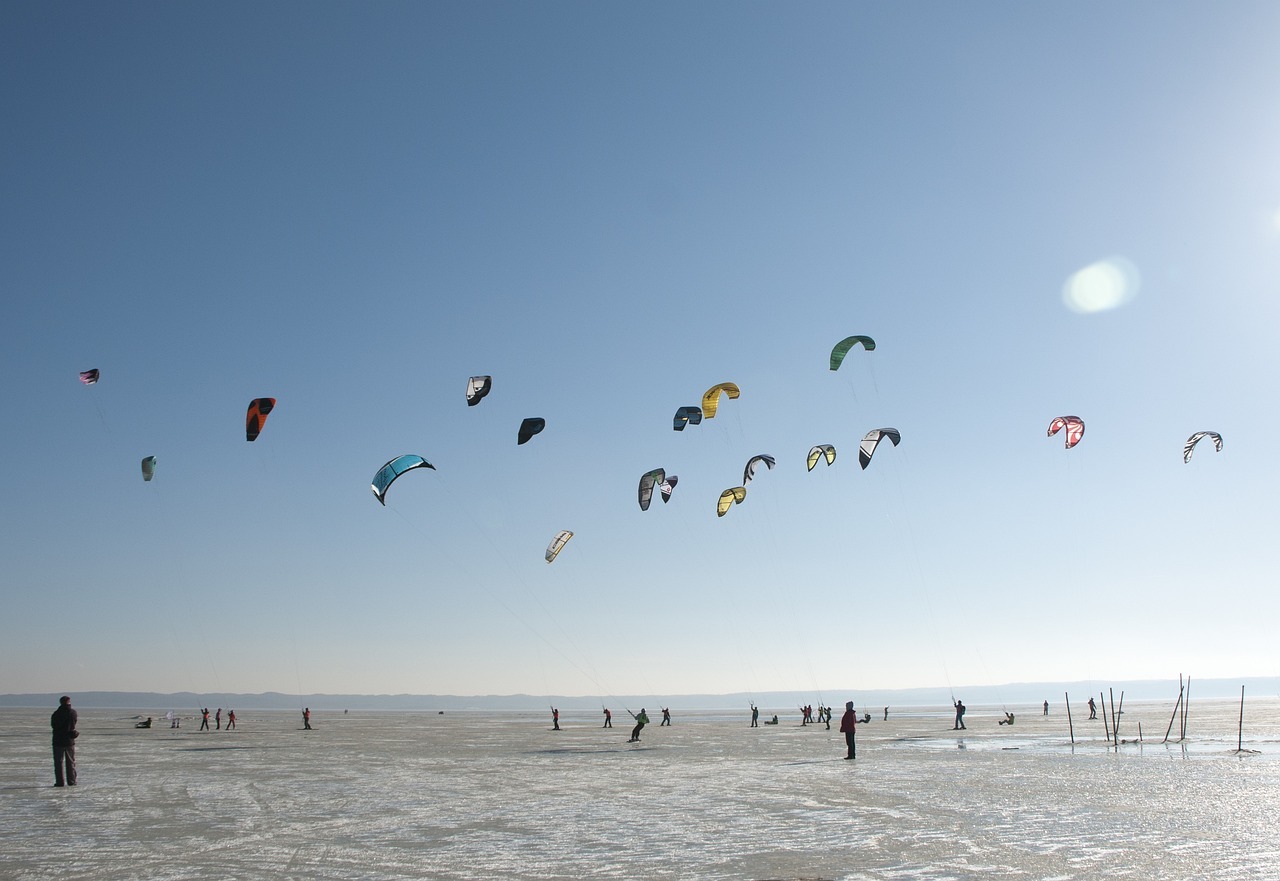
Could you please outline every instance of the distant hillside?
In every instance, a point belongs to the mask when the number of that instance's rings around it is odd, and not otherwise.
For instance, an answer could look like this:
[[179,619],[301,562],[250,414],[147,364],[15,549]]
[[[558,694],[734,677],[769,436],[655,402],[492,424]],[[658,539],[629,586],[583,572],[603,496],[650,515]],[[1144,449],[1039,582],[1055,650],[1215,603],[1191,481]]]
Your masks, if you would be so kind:
[[[253,694],[215,694],[88,691],[71,693],[76,707],[151,710],[193,710],[204,706],[252,709],[298,709],[305,705],[317,710],[389,710],[412,711],[464,710],[537,710],[553,705],[566,709],[598,709],[604,702],[618,707],[667,706],[689,709],[743,709],[753,702],[763,709],[789,709],[804,704],[826,704],[838,707],[852,699],[860,709],[887,706],[949,708],[953,694],[970,706],[1038,706],[1045,699],[1058,706],[1067,692],[1074,703],[1114,688],[1117,699],[1124,690],[1126,700],[1176,700],[1178,681],[1147,680],[1124,682],[1017,683],[994,686],[968,686],[903,689],[834,688],[818,692],[772,692],[754,693],[579,696],[551,695],[376,695],[320,694],[295,695],[272,692]],[[1243,685],[1249,698],[1280,698],[1280,677],[1247,677],[1238,679],[1192,680],[1192,699],[1237,698]],[[55,707],[61,693],[0,694],[0,707]]]

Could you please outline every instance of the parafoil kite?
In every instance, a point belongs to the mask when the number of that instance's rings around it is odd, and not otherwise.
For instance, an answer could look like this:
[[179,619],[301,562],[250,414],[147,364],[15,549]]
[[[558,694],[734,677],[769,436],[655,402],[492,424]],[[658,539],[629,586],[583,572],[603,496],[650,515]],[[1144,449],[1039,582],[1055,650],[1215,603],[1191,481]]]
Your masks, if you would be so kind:
[[141,470],[144,481],[150,482],[154,475],[157,458],[153,455],[145,457],[141,461]]
[[1189,463],[1192,457],[1194,448],[1202,438],[1208,437],[1212,439],[1216,452],[1221,452],[1223,445],[1223,441],[1221,435],[1215,432],[1209,431],[1199,431],[1190,436],[1184,445],[1183,453],[1184,463]]
[[664,504],[669,501],[673,491],[678,482],[678,478],[675,474],[660,482],[659,487],[661,497]]
[[1078,417],[1069,415],[1054,418],[1048,427],[1047,436],[1051,437],[1060,431],[1065,429],[1065,448],[1070,449],[1081,441],[1085,428],[1083,421]]
[[836,451],[833,445],[829,444],[821,444],[812,447],[807,456],[807,470],[812,471],[820,459],[825,457],[826,461],[829,466],[834,462],[836,455]]
[[722,518],[733,504],[740,504],[745,498],[747,492],[745,487],[735,487],[724,491],[720,496],[717,505],[717,516]]
[[850,349],[857,344],[861,343],[867,352],[873,351],[876,346],[875,341],[869,336],[856,335],[845,338],[832,349],[830,356],[830,370],[834,371],[838,369]]
[[535,435],[541,432],[545,426],[545,422],[544,418],[532,417],[523,420],[518,431],[518,445],[524,444],[528,441]]
[[273,411],[277,399],[271,398],[259,398],[254,400],[249,404],[246,420],[246,440],[252,442],[256,440],[265,425],[268,415]]
[[421,468],[436,469],[421,456],[411,454],[399,456],[389,461],[376,472],[372,481],[371,488],[378,501],[385,506],[385,496],[391,485],[399,476],[409,471]]
[[682,406],[677,410],[673,419],[673,429],[677,431],[682,431],[686,424],[698,425],[702,420],[702,411],[696,406]]
[[98,382],[100,373],[97,368],[79,372],[79,378],[82,383],[86,385],[91,385]]
[[474,406],[491,391],[492,380],[491,376],[485,375],[473,376],[468,379],[466,394],[467,406]]
[[740,395],[739,387],[731,382],[725,382],[712,386],[704,395],[702,401],[702,414],[704,418],[711,419],[715,417],[720,396],[723,392],[730,399],[737,399]]
[[[663,468],[658,468],[645,473],[640,479],[638,490],[639,505],[642,511],[647,511],[650,505],[655,485],[666,483],[667,479]],[[674,488],[674,477],[670,485]]]
[[546,563],[551,564],[567,542],[574,534],[572,531],[560,530],[553,538],[547,548],[545,554]]
[[777,462],[773,456],[764,454],[751,457],[745,466],[743,480],[742,482],[744,486],[751,482],[758,467],[762,464],[766,466],[767,470],[771,470]]
[[882,439],[888,438],[896,448],[902,438],[896,428],[882,428],[870,431],[860,442],[859,453],[859,460],[862,470],[867,468],[878,445]]

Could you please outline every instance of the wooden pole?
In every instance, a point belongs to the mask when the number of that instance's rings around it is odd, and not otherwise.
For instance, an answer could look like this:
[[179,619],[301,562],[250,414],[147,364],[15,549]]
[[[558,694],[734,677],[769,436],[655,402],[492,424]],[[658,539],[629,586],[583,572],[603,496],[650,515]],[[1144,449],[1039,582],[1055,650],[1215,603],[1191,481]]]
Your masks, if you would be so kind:
[[1099,696],[1103,711],[1102,718],[1104,722],[1104,731],[1107,741],[1110,742],[1111,736],[1107,720],[1106,698],[1104,693],[1100,692]]
[[1120,701],[1116,716],[1115,729],[1117,736],[1117,744],[1119,743],[1118,730],[1123,712],[1124,690],[1122,690]]
[[1064,692],[1064,696],[1068,715],[1069,727],[1069,731],[1072,745],[1074,745],[1074,734],[1068,693]]
[[1110,695],[1110,711],[1112,727],[1112,734],[1114,743],[1118,748],[1119,742],[1118,731],[1119,719],[1116,710],[1116,706],[1113,688],[1109,688],[1108,691]]
[[1181,683],[1180,684],[1180,692],[1177,700],[1163,741],[1161,742],[1167,743],[1174,722],[1178,717],[1182,703],[1183,695]]
[[1141,723],[1139,720],[1138,725],[1138,739],[1140,743],[1143,742],[1142,730],[1141,729]]
[[1190,689],[1191,687],[1191,678],[1188,674],[1187,681],[1186,699],[1183,704],[1183,714],[1182,735],[1181,739],[1185,741],[1187,734],[1187,722],[1189,715]]
[[1240,714],[1238,732],[1238,752],[1242,752],[1242,732],[1243,722],[1244,700],[1244,694],[1245,688],[1242,684],[1241,693]]

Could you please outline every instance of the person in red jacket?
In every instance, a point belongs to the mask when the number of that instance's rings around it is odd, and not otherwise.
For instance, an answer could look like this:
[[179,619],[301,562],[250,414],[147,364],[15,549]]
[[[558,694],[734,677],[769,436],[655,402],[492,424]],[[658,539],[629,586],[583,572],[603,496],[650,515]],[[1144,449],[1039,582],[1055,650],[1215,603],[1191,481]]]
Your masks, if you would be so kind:
[[840,724],[840,731],[844,733],[847,746],[847,752],[846,759],[851,760],[856,758],[856,747],[855,736],[857,720],[853,702],[846,702],[846,709]]

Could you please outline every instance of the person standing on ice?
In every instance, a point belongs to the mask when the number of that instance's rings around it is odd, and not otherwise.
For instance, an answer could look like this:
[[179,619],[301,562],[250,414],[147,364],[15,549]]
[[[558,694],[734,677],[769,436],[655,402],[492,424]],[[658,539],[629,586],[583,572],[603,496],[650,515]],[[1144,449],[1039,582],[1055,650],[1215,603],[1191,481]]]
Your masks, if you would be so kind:
[[221,725],[222,709],[218,707],[215,714],[216,730],[221,730]]
[[202,716],[202,722],[199,730],[209,730],[209,726],[208,724],[210,711],[206,708],[202,708],[201,712]]
[[228,719],[227,730],[233,730],[236,726],[236,717],[233,709],[228,709]]
[[1043,715],[1048,717],[1049,713],[1049,703],[1046,699],[1043,704]]
[[953,730],[966,730],[963,718],[966,711],[965,707],[961,701],[957,700],[954,705],[955,707],[955,722],[953,726]]
[[751,706],[751,728],[758,727],[758,721],[759,711],[757,706],[752,703]]
[[631,738],[628,742],[634,743],[640,741],[640,733],[643,728],[649,721],[645,708],[642,708],[639,714],[631,714],[636,723],[631,734]]
[[558,709],[553,707],[552,709],[553,719],[553,730],[557,731],[561,730],[559,724],[559,713]]
[[604,722],[603,728],[613,728],[611,711],[607,708],[603,708]]
[[303,712],[304,730],[312,730],[310,723],[310,712],[309,707],[305,707]]
[[669,709],[664,707],[662,710],[663,718],[660,727],[665,726],[671,726],[671,717]]
[[845,736],[847,751],[846,760],[852,760],[856,758],[856,735],[857,715],[854,710],[854,705],[852,701],[848,701],[840,725],[840,730]]
[[1088,706],[1090,711],[1089,720],[1096,720],[1096,706],[1094,701],[1092,697],[1088,700]]
[[74,741],[80,735],[76,728],[78,717],[76,712],[71,706],[70,696],[61,696],[58,708],[51,714],[52,744],[56,787],[71,786],[77,785]]

